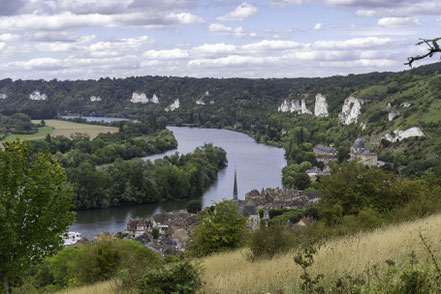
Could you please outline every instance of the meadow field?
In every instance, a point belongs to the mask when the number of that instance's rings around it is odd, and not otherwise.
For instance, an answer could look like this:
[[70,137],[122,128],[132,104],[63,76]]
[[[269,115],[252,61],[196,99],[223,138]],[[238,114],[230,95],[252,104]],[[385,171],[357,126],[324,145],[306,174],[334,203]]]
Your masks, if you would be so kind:
[[[118,128],[114,127],[95,125],[84,124],[60,120],[45,120],[47,126],[39,128],[38,132],[34,134],[28,135],[20,135],[12,134],[6,137],[2,142],[10,142],[15,140],[18,138],[21,140],[27,140],[40,139],[44,138],[48,133],[52,136],[58,136],[62,135],[68,137],[76,133],[85,133],[89,135],[91,139],[95,138],[98,134],[103,133],[116,133],[118,130]],[[41,122],[38,120],[34,120],[31,122],[38,124]]]

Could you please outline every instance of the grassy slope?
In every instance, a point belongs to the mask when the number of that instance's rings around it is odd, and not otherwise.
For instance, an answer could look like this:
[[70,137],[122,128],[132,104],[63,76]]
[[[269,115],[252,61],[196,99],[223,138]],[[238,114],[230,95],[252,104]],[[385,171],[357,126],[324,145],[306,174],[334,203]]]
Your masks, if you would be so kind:
[[[321,246],[315,258],[315,262],[311,269],[312,274],[325,274],[323,283],[335,282],[336,278],[348,275],[355,276],[376,265],[381,274],[387,267],[385,260],[390,259],[398,263],[404,261],[410,253],[414,252],[421,263],[427,262],[428,254],[418,236],[418,232],[422,232],[435,253],[437,258],[441,260],[441,214],[422,219],[354,236],[331,241]],[[283,293],[276,290],[284,289],[284,293],[295,293],[299,282],[299,277],[302,272],[300,267],[293,262],[295,252],[280,256],[270,260],[264,260],[252,263],[248,262],[245,256],[246,250],[242,249],[233,252],[214,255],[200,260],[201,264],[204,269],[202,278],[204,283],[203,293],[217,293],[221,294],[234,293]],[[113,282],[106,282],[61,293],[83,294],[92,293],[109,293]]]
[[[388,228],[328,242],[320,248],[315,258],[316,262],[311,268],[312,274],[325,274],[324,283],[332,281],[339,277],[343,277],[347,275],[356,276],[376,264],[381,270],[386,268],[385,259],[391,259],[397,262],[405,260],[407,255],[414,251],[420,261],[425,261],[428,256],[418,236],[419,230],[426,237],[437,253],[440,249],[441,233],[441,214],[423,219]],[[251,263],[245,259],[245,250],[240,250],[235,252],[216,255],[203,259],[202,264],[205,270],[203,276],[206,293],[274,293],[279,289],[286,290],[282,293],[294,293],[302,269],[293,262],[295,252],[272,259]]]

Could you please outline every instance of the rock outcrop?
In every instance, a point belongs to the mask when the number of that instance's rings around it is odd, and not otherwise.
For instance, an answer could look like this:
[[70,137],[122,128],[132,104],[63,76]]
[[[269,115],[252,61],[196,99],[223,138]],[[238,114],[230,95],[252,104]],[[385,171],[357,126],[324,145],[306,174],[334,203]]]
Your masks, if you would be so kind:
[[8,98],[8,95],[4,94],[5,93],[0,93],[0,99],[3,100]]
[[327,117],[328,115],[328,105],[325,96],[319,93],[314,97],[316,98],[314,111],[314,115],[317,117]]
[[176,99],[172,104],[168,106],[164,109],[166,112],[171,111],[173,111],[179,108],[180,107],[180,103],[179,99]]
[[297,100],[293,100],[289,101],[286,98],[283,103],[278,107],[278,111],[281,112],[295,112],[299,114],[313,114],[310,110],[306,108],[306,104],[305,99],[301,99],[301,101]]
[[395,142],[400,141],[406,138],[413,137],[417,137],[424,136],[424,134],[420,128],[418,127],[413,127],[406,130],[402,131],[398,129],[394,130],[392,134],[387,134],[383,136],[383,139],[385,139],[391,142]]
[[159,104],[159,102],[160,104],[159,99],[156,94],[153,94],[152,99],[151,97],[150,101],[155,104]]
[[130,101],[130,102],[134,103],[138,103],[145,104],[150,102],[149,97],[148,99],[145,93],[138,93],[134,92],[133,94],[132,92],[132,97]]
[[351,96],[347,98],[346,98],[343,105],[341,113],[339,114],[339,118],[342,123],[348,125],[357,122],[358,118],[361,113],[361,107],[364,102],[363,100]]
[[90,99],[91,102],[98,102],[102,100],[100,96],[91,96]]
[[32,100],[39,101],[43,101],[48,99],[47,95],[43,93],[42,95],[39,91],[36,90],[32,92],[29,96],[30,99]]
[[410,107],[411,105],[412,104],[408,102],[404,102],[400,104],[401,107],[406,108]]
[[[206,91],[204,95],[202,95],[197,101],[196,99],[196,104],[199,105],[206,105],[205,100],[204,102],[204,98],[210,95],[209,91]],[[210,104],[212,104],[211,102],[213,101],[210,101]]]
[[401,113],[398,111],[393,111],[389,113],[388,116],[388,120],[391,121],[396,117],[400,116]]

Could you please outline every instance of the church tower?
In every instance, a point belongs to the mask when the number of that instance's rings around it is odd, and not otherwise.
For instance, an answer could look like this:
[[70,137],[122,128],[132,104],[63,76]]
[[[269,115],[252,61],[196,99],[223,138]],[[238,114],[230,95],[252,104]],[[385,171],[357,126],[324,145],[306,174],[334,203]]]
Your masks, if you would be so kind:
[[237,177],[236,168],[235,171],[234,180],[233,195],[233,200],[238,201],[238,196],[237,181]]

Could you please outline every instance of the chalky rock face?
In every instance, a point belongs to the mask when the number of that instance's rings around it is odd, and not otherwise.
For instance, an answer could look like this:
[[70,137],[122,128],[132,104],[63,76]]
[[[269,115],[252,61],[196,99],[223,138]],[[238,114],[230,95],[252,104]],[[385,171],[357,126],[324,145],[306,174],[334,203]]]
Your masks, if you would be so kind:
[[179,108],[180,106],[180,104],[179,99],[176,99],[172,104],[168,106],[164,109],[166,112],[171,111],[173,111]]
[[0,100],[3,100],[8,98],[8,96],[6,94],[2,93],[0,93]]
[[150,101],[155,104],[159,104],[159,102],[160,104],[159,99],[156,94],[153,94],[152,99],[151,97]]
[[385,108],[385,111],[389,112],[392,108],[391,102],[390,104],[389,102]]
[[312,114],[312,112],[308,109],[306,107],[305,99],[302,99],[301,102],[301,114]]
[[319,93],[318,93],[315,98],[316,98],[314,111],[314,115],[317,117],[327,117],[328,115],[328,105],[325,96]]
[[391,121],[395,118],[399,116],[400,116],[401,113],[397,111],[393,111],[389,113],[388,116],[388,120]]
[[206,104],[203,100],[204,97],[199,98],[197,101],[196,99],[196,104],[199,105],[205,105]]
[[48,99],[47,95],[43,93],[42,95],[39,91],[36,90],[32,92],[29,96],[30,99],[32,100],[39,101],[43,101]]
[[91,102],[98,102],[102,100],[100,96],[91,96],[90,99]]
[[142,93],[138,94],[140,93],[133,92],[135,93],[132,93],[132,97],[130,101],[130,102],[135,103],[140,103],[145,104],[151,101],[147,98],[146,94]]
[[307,113],[308,114],[312,114],[312,112],[308,109],[306,107],[305,99],[300,100],[302,101],[296,100],[288,101],[286,98],[283,103],[278,107],[278,111],[281,112],[296,112],[299,114],[303,114]]
[[400,141],[406,138],[413,137],[418,137],[425,136],[421,129],[418,127],[413,127],[406,130],[402,131],[398,129],[394,130],[392,134],[387,134],[383,136],[383,138],[391,142],[395,142]]
[[361,100],[352,96],[346,98],[343,105],[341,113],[339,114],[339,118],[342,123],[348,125],[357,122],[358,118],[361,113],[361,107],[363,103],[363,100]]
[[401,107],[406,108],[410,107],[411,105],[412,104],[408,102],[404,102],[400,104]]

